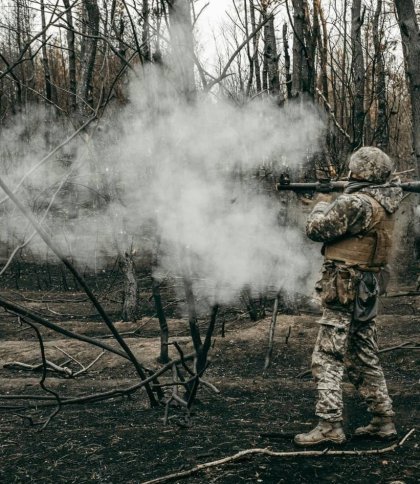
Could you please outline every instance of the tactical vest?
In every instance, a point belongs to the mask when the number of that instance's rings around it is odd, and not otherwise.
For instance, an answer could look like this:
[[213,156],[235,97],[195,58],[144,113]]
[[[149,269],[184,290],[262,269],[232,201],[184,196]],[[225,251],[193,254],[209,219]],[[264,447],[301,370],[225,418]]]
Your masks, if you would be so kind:
[[390,214],[372,197],[366,194],[358,193],[357,196],[367,201],[372,207],[373,211],[370,225],[366,230],[359,234],[355,235],[351,235],[342,239],[324,245],[324,255],[326,260],[336,261],[348,265],[357,266],[362,269],[369,270],[374,270],[384,266],[388,263],[392,246],[392,238],[394,223],[394,215]]

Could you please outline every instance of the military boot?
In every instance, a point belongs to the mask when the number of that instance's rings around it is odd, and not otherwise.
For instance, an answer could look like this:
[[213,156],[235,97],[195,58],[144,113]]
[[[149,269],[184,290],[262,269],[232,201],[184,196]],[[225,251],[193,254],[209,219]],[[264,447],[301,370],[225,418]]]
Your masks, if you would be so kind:
[[354,435],[358,437],[374,437],[379,438],[385,440],[389,440],[393,439],[397,436],[397,432],[392,417],[378,416],[374,416],[371,421],[367,426],[363,426],[356,429]]
[[320,420],[317,426],[312,430],[310,432],[296,435],[294,439],[295,444],[299,446],[312,446],[324,443],[342,444],[346,441],[346,437],[341,422],[329,422],[324,420]]

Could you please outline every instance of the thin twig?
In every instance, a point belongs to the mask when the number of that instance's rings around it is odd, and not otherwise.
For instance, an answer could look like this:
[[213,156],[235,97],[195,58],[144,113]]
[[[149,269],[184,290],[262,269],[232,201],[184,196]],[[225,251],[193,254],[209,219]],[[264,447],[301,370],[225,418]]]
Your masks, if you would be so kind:
[[105,353],[104,349],[94,360],[85,367],[84,367],[80,370],[78,372],[74,373],[74,377],[75,377],[87,372],[94,364],[96,364]]
[[319,96],[320,96],[324,103],[328,113],[330,116],[339,132],[350,142],[351,142],[351,138],[349,134],[346,131],[339,123],[330,104],[321,91],[316,87],[315,90]]

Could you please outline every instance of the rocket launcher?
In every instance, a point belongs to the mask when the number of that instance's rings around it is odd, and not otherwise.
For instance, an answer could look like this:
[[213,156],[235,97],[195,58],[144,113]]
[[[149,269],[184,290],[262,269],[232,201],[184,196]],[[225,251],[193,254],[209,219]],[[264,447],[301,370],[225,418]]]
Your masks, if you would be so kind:
[[[285,174],[280,175],[279,183],[275,184],[278,191],[293,191],[299,193],[318,192],[322,193],[341,192],[345,190],[349,182],[347,181],[334,181],[330,179],[323,179],[314,182],[300,183],[295,183],[291,182],[289,176]],[[408,182],[390,182],[380,185],[369,185],[373,188],[401,187],[403,191],[407,192],[420,193],[420,181],[410,181]]]

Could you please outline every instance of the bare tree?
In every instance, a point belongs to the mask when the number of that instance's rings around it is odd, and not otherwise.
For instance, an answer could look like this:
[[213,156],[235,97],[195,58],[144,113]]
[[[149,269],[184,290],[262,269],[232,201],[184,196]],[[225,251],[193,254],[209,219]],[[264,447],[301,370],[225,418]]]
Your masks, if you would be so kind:
[[89,106],[93,105],[93,87],[92,83],[96,57],[98,40],[100,15],[97,0],[83,0],[84,13],[86,16],[84,23],[84,27],[86,30],[86,34],[83,43],[84,48],[81,55],[79,83],[77,87],[79,115],[83,117],[90,113]]
[[[253,60],[255,76],[256,88],[257,93],[261,92],[262,88],[261,80],[260,65],[259,57],[258,52],[258,37],[255,35],[253,38],[253,43],[254,53]],[[252,31],[255,31],[257,26],[256,22],[255,13],[255,6],[253,0],[250,0],[250,13],[251,25]]]
[[51,83],[51,74],[48,56],[46,43],[47,43],[46,25],[45,14],[45,7],[44,0],[41,0],[40,2],[41,24],[43,33],[42,36],[42,59],[44,70],[45,90],[47,101],[52,102],[52,91],[53,87]]
[[70,93],[69,98],[69,108],[70,112],[74,112],[77,106],[76,95],[77,91],[76,70],[76,63],[75,40],[75,35],[73,23],[73,15],[69,0],[63,0],[63,3],[66,9],[66,15],[67,27],[66,31],[67,35],[68,63],[69,89]]
[[294,97],[303,91],[303,78],[304,60],[306,56],[305,35],[305,17],[304,4],[306,0],[292,0],[293,6],[293,30],[294,34],[293,39],[293,58],[292,81],[292,96]]
[[196,91],[194,71],[194,43],[192,31],[192,20],[189,0],[167,0],[169,12],[170,28],[171,41],[173,60],[172,64],[182,91],[186,98],[190,101],[194,100]]
[[143,0],[142,9],[143,25],[142,34],[142,38],[143,58],[145,62],[149,62],[152,60],[150,40],[150,9],[149,0]]
[[384,60],[384,47],[383,30],[380,24],[382,9],[383,5],[382,0],[377,0],[377,7],[375,11],[372,27],[373,29],[373,34],[375,57],[375,74],[376,76],[375,91],[377,103],[377,117],[375,135],[377,146],[386,151],[388,150],[389,140],[388,117],[388,111],[386,89],[385,69]]
[[352,9],[351,39],[352,41],[352,70],[354,90],[353,115],[353,149],[360,147],[363,143],[363,136],[365,116],[365,110],[364,106],[365,98],[364,94],[365,88],[365,74],[363,48],[361,37],[361,30],[364,19],[364,11],[361,10],[361,0],[353,0]]
[[287,23],[284,23],[282,31],[283,37],[284,52],[285,64],[285,77],[287,97],[288,99],[292,99],[292,77],[290,73],[290,58],[289,47],[287,27]]
[[411,100],[413,143],[413,148],[416,164],[417,174],[420,174],[420,35],[419,26],[417,22],[414,0],[395,0],[403,47],[405,62],[405,67],[407,80]]
[[263,18],[266,22],[264,28],[264,57],[263,80],[263,89],[268,91],[273,97],[279,97],[280,91],[280,82],[278,64],[279,57],[277,52],[277,48],[274,23],[274,14],[267,11],[268,6],[268,2],[263,2],[262,6]]

